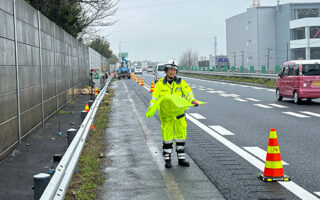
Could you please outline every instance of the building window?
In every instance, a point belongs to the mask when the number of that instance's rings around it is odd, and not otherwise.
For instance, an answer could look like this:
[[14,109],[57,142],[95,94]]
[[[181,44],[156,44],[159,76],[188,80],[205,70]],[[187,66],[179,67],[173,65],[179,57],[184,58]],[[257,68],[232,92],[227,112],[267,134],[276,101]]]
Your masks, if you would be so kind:
[[314,48],[310,48],[310,58],[313,59],[320,59],[320,47],[316,47]]
[[307,9],[295,9],[295,15],[296,19],[298,19],[310,17],[319,17],[319,8],[311,8]]
[[314,38],[320,38],[320,26],[314,26],[310,27],[310,38],[316,39]]
[[295,60],[302,60],[306,59],[306,49],[304,48],[298,48],[296,49],[292,49],[291,51],[292,59]]
[[306,38],[305,35],[305,27],[298,27],[300,28],[291,29],[291,40],[305,39]]

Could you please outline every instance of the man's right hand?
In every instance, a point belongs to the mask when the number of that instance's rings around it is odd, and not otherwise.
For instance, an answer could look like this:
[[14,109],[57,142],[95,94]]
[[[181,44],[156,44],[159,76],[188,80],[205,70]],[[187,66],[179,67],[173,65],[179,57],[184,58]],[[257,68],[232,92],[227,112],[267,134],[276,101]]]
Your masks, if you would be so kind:
[[194,106],[197,107],[199,106],[199,103],[196,101],[192,101],[192,104],[196,105]]

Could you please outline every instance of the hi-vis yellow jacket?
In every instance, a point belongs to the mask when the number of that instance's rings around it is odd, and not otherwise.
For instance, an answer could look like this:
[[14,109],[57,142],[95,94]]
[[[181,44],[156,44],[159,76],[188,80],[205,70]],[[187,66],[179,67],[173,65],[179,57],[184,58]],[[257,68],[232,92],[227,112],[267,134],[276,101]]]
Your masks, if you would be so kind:
[[152,99],[150,101],[150,106],[152,106],[156,100],[162,97],[163,96],[173,94],[183,97],[191,103],[191,102],[195,100],[193,93],[190,87],[185,81],[180,78],[175,77],[172,83],[170,84],[167,79],[166,77],[165,77],[161,79],[156,83],[154,91],[152,95]]

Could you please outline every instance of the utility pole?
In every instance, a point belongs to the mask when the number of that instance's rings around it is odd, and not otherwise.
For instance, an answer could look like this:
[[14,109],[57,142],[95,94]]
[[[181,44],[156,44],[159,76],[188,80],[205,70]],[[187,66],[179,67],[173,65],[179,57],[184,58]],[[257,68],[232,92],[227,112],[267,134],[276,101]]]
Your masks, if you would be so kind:
[[216,67],[216,63],[217,51],[217,38],[215,35],[214,40],[214,48],[215,46],[214,53],[214,57],[215,55],[214,60],[215,61],[214,64]]
[[242,66],[244,66],[244,50],[241,51],[242,61]]
[[234,63],[233,61],[235,68],[236,66],[236,52],[233,52],[233,53]]

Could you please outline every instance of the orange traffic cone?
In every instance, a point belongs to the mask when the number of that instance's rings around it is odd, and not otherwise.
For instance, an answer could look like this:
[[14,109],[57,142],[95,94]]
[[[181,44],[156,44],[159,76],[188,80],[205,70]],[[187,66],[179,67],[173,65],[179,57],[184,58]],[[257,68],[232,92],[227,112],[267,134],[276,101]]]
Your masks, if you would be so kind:
[[87,104],[85,104],[85,111],[88,112],[89,112],[89,105]]
[[138,75],[137,83],[140,84],[140,77]]
[[154,85],[153,81],[151,82],[150,93],[153,93],[154,91]]
[[144,86],[144,80],[142,76],[141,81],[141,86]]
[[93,130],[94,128],[93,122],[90,127],[90,130]]
[[284,175],[283,165],[282,164],[279,146],[277,138],[276,129],[272,128],[270,131],[268,146],[265,164],[265,168],[263,174],[261,173],[258,174],[258,178],[259,178],[264,181],[268,182],[277,181],[290,181],[290,177]]

